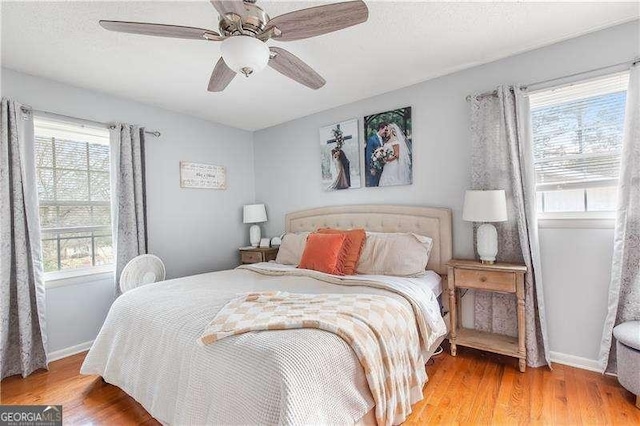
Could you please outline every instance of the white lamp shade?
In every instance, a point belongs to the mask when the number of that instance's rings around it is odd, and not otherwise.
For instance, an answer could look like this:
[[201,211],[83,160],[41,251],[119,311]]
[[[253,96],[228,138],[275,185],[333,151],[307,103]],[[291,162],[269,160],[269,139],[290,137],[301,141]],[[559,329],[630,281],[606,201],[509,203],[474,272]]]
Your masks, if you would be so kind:
[[473,222],[502,222],[507,220],[506,196],[504,190],[467,190],[465,194],[463,213],[463,220]]
[[264,204],[253,204],[251,205],[245,205],[243,209],[243,223],[257,223],[266,222],[267,218],[266,209]]
[[251,73],[259,72],[265,68],[268,62],[270,56],[270,52],[266,44],[260,40],[249,36],[234,36],[224,40],[220,46],[223,59],[228,67],[237,73],[243,73],[247,75]]

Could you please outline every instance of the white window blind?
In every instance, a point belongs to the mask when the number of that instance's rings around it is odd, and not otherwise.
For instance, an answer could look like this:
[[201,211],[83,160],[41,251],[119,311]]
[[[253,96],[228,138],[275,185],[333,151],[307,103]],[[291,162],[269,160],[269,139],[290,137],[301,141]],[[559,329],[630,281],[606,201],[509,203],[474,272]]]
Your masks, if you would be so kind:
[[538,193],[538,211],[548,213],[602,211],[615,211],[617,184],[619,175],[626,95],[629,76],[628,72],[615,74],[570,85],[531,93],[530,97],[536,182]]
[[110,164],[109,133],[106,128],[93,127],[36,116],[34,122],[37,180],[42,238],[43,259],[45,272],[92,268],[113,263],[110,198]]

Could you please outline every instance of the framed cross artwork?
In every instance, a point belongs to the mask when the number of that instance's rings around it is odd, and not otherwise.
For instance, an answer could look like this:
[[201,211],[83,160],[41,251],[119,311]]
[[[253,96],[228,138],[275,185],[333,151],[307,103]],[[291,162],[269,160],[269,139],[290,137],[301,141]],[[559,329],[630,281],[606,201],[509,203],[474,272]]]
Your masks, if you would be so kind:
[[358,127],[358,119],[352,119],[323,127],[319,129],[319,138],[321,150],[321,161],[322,183],[323,188],[327,191],[341,190],[361,187]]

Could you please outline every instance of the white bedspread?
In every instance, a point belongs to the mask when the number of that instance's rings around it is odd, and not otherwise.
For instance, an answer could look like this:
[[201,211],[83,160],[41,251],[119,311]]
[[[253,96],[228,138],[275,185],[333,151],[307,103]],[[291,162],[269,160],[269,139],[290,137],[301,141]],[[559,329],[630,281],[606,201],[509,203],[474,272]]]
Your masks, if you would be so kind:
[[[101,330],[81,369],[81,373],[101,375],[108,382],[121,388],[139,402],[160,422],[171,424],[354,424],[373,407],[373,401],[362,369],[353,351],[340,337],[325,331],[308,329],[256,332],[228,338],[209,346],[199,346],[197,340],[206,326],[223,306],[238,293],[275,290],[296,293],[365,293],[390,295],[405,303],[410,303],[396,292],[398,286],[417,286],[420,281],[387,277],[365,277],[368,281],[397,288],[392,291],[361,285],[356,281],[359,277],[345,279],[345,285],[329,283],[320,276],[281,276],[276,271],[291,269],[274,263],[253,265],[254,270],[240,269],[197,275],[144,286],[126,293],[115,301]],[[419,303],[426,308],[430,330],[427,341],[435,340],[446,332],[435,294],[425,287],[410,290],[414,299],[416,294],[423,294]]]

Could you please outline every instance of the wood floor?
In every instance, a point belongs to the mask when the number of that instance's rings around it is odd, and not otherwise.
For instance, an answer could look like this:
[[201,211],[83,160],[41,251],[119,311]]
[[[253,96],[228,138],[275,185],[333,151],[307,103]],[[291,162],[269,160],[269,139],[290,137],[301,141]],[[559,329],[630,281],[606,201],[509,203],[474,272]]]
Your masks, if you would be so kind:
[[[436,358],[428,367],[429,380],[424,390],[425,399],[414,406],[414,411],[405,425],[442,424],[479,425],[500,424],[562,424],[567,425],[598,424],[640,425],[640,410],[635,407],[635,397],[619,386],[615,378],[556,364],[552,372],[546,368],[528,369],[525,374],[517,371],[517,361],[460,347],[456,358],[446,353]],[[78,375],[85,353],[50,363],[50,371],[40,371],[24,379],[16,376],[5,379],[0,385],[0,404],[62,404],[64,424],[125,425],[155,425],[159,424],[135,401],[118,388],[105,383],[99,377]]]

